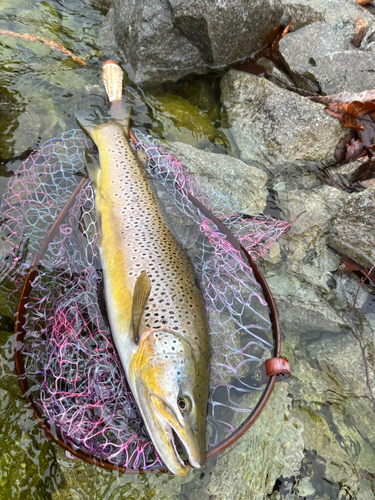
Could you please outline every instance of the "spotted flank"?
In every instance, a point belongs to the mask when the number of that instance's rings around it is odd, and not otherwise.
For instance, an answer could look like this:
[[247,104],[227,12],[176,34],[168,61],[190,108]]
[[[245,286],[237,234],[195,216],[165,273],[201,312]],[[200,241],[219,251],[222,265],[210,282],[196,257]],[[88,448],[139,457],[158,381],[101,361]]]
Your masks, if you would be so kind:
[[181,476],[186,475],[188,468],[182,460],[182,449],[192,466],[201,467],[205,456],[205,424],[209,384],[209,359],[207,319],[201,293],[198,287],[194,269],[188,257],[168,228],[160,208],[137,157],[130,146],[123,128],[117,122],[111,121],[97,126],[84,129],[95,143],[99,152],[98,160],[87,155],[87,169],[95,189],[95,207],[100,225],[100,253],[103,270],[106,305],[112,333],[126,376],[152,440],[163,461],[173,473]]

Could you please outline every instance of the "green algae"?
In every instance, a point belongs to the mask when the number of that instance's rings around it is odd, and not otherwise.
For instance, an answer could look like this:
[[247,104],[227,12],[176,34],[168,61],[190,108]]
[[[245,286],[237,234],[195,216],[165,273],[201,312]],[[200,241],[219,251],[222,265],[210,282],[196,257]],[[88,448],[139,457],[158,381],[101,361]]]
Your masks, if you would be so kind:
[[216,83],[215,79],[206,80],[206,79],[184,81],[180,86],[175,89],[176,93],[201,110],[205,112],[212,122],[215,123],[220,120],[219,105],[219,96],[216,97],[217,91],[215,83]]
[[9,392],[0,388],[0,439],[2,450],[0,457],[0,497],[24,500],[28,500],[34,498],[47,499],[51,498],[50,489],[53,476],[52,471],[52,465],[54,461],[54,452],[51,444],[42,438],[31,411],[26,409],[23,398],[15,396]]
[[177,95],[166,94],[153,96],[149,101],[152,105],[155,117],[159,124],[153,127],[152,131],[168,140],[173,140],[195,144],[205,138],[212,140],[219,134],[205,113],[185,99]]

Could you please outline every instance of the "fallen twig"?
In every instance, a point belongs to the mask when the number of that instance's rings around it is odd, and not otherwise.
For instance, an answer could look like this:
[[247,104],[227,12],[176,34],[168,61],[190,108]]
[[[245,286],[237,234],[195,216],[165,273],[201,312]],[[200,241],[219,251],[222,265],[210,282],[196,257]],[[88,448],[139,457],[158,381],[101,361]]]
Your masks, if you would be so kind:
[[37,42],[41,42],[47,45],[53,49],[59,50],[72,59],[76,62],[82,65],[86,65],[86,62],[76,56],[62,45],[60,43],[49,40],[38,36],[25,33],[26,34],[21,34],[7,30],[0,30],[0,35],[5,35],[12,36],[18,38],[22,38],[31,41]]
[[373,411],[375,414],[375,399],[373,395],[372,388],[370,382],[369,376],[369,372],[367,360],[365,353],[366,346],[365,348],[359,334],[355,321],[355,309],[358,297],[363,284],[367,278],[368,278],[375,267],[375,263],[368,272],[366,276],[362,279],[357,291],[352,308],[347,299],[347,304],[349,312],[349,316],[352,324],[352,328],[360,346],[365,367],[366,379],[366,383],[370,394],[370,398],[373,406]]

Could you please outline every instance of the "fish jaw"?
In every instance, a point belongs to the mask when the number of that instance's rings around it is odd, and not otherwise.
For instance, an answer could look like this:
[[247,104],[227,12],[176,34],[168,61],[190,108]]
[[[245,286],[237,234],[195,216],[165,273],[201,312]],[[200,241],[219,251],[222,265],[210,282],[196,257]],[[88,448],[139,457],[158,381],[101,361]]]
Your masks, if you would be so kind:
[[173,430],[180,440],[188,457],[190,464],[195,468],[199,468],[203,465],[205,458],[205,447],[201,445],[199,440],[196,437],[194,431],[187,426],[181,425],[180,421],[174,409],[157,395],[151,395],[151,399],[155,408],[154,412],[160,420],[164,422],[169,429],[169,431],[172,435],[172,440],[175,452],[179,458],[176,448],[176,445],[172,430]]
[[[182,461],[178,453],[173,433],[172,427],[164,416],[157,411],[154,402],[154,397],[149,394],[144,394],[143,388],[138,377],[137,389],[132,389],[133,394],[149,435],[160,457],[171,473],[180,477],[184,477],[188,474],[190,467]],[[134,387],[134,383],[130,385]]]
[[[160,344],[164,345],[164,341],[160,342],[160,336],[163,332],[157,332],[155,336],[150,332],[139,346],[131,361],[128,376],[129,384],[150,437],[161,459],[172,473],[181,477],[185,477],[189,470],[189,465],[185,464],[181,458],[177,449],[176,436],[180,442],[191,465],[198,468],[203,465],[205,458],[205,413],[202,409],[201,401],[194,392],[197,382],[195,375],[197,368],[196,360],[189,343],[182,341],[180,345],[176,343],[183,354],[168,353],[158,354],[155,339],[159,338]],[[191,401],[191,412],[182,413],[177,405],[182,394]],[[201,391],[206,406],[209,393]]]

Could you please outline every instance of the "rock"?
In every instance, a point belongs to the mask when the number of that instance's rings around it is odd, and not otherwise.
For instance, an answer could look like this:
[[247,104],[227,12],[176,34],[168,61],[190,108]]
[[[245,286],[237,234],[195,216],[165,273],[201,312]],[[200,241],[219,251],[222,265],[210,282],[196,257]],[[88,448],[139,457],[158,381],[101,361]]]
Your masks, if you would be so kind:
[[375,49],[375,24],[371,25],[363,39],[361,43],[360,48],[363,50],[369,50],[374,51]]
[[172,477],[165,474],[154,475],[154,474],[135,475],[127,474],[122,474],[115,471],[111,471],[86,463],[79,459],[69,459],[60,447],[56,446],[57,470],[60,477],[60,484],[58,490],[52,494],[52,500],[73,500],[90,498],[90,500],[101,500],[106,497],[109,491],[114,498],[122,499],[135,498],[151,498],[155,500],[174,500],[178,498],[182,483],[193,478],[192,472],[185,478]]
[[[213,141],[222,135],[220,131],[215,128],[208,116],[204,113],[196,106],[192,104],[186,99],[174,94],[163,94],[155,96],[149,96],[148,103],[153,109],[153,115],[159,124],[153,126],[152,130],[155,134],[163,137],[167,140],[179,141],[195,145],[205,139],[209,141]],[[224,136],[221,141],[225,140]]]
[[311,367],[307,360],[308,356],[307,351],[293,367],[294,376],[289,385],[289,392],[293,397],[295,410],[291,411],[295,417],[303,422],[303,436],[306,453],[304,468],[308,472],[307,463],[310,467],[311,484],[320,496],[329,493],[326,487],[321,486],[328,480],[334,488],[338,488],[336,494],[330,497],[342,498],[338,495],[340,487],[351,493],[353,498],[362,498],[359,493],[367,490],[361,472],[361,468],[374,474],[374,452],[373,443],[374,437],[372,404],[364,396],[364,380],[350,377],[352,369],[356,375],[359,367],[363,368],[360,350],[350,338],[350,333],[329,339],[322,339],[309,345],[308,351],[312,357]]
[[359,161],[355,161],[350,163],[342,165],[343,166],[337,167],[338,166],[328,168],[327,171],[337,183],[345,188],[348,188],[352,184],[360,169],[363,164]]
[[297,474],[303,457],[303,443],[301,437],[303,429],[298,419],[291,417],[289,406],[291,401],[288,395],[288,383],[282,383],[276,387],[269,401],[256,422],[229,453],[225,453],[217,462],[211,473],[211,480],[207,488],[210,498],[217,498],[221,500],[238,500],[246,498],[253,500],[264,500],[272,491],[277,479],[281,477],[289,477]]
[[375,55],[371,52],[364,52],[354,48],[344,36],[325,22],[316,22],[295,32],[286,34],[279,43],[280,54],[290,74],[298,87],[314,92],[318,92],[327,95],[334,94],[345,91],[354,92],[360,92],[366,89],[371,89],[375,87]]
[[270,77],[270,81],[274,83],[282,88],[286,88],[288,86],[295,86],[294,81],[284,71],[280,70],[276,64],[270,60],[266,58],[262,57],[256,62],[265,68],[268,73],[273,75],[276,78]]
[[231,70],[223,78],[221,83],[223,111],[223,125],[229,127],[232,141],[237,149],[241,160],[275,174],[300,167],[306,168],[311,161],[322,165],[329,165],[334,163],[334,151],[338,142],[347,132],[337,120],[325,113],[323,105],[311,102],[303,97],[280,88],[268,81],[247,73]]
[[199,150],[189,145],[180,143],[172,143],[167,146],[167,150],[181,161],[192,173],[206,191],[216,193],[227,198],[233,212],[240,210],[244,212],[261,213],[266,205],[268,191],[265,186],[267,180],[267,176],[262,170],[244,163],[242,161],[226,155],[210,153]]
[[337,216],[333,223],[334,230],[330,239],[330,245],[341,253],[346,255],[351,259],[368,268],[372,266],[375,261],[375,186],[351,196],[345,205]]
[[274,297],[279,314],[281,328],[286,339],[296,351],[299,351],[298,346],[303,342],[318,338],[324,333],[329,332],[335,334],[340,333],[343,329],[348,328],[348,320],[344,318],[334,310],[328,301],[323,296],[312,289],[311,283],[302,284],[292,275],[280,275],[280,270],[279,273],[265,273],[266,280]]
[[[346,396],[353,395],[360,397],[368,395],[368,390],[366,384],[366,377],[364,364],[361,349],[358,341],[352,331],[342,334],[336,338],[332,337],[324,338],[318,342],[314,342],[309,345],[307,349],[311,358],[317,361],[324,372],[328,371],[337,382],[341,390]],[[375,429],[370,432],[369,439],[372,435],[371,441],[375,444]],[[374,383],[374,371],[370,366],[370,378]]]
[[[180,0],[145,0],[135,3],[130,0],[114,0],[112,8],[113,28],[118,44],[125,54],[128,63],[127,70],[129,77],[134,83],[152,85],[167,81],[175,81],[183,76],[193,73],[201,74],[207,72],[209,68],[222,69],[233,63],[246,57],[261,44],[267,33],[279,23],[282,12],[280,0],[254,0],[250,5],[247,1],[230,0],[224,2],[188,2]],[[112,29],[110,22],[106,29]]]
[[316,491],[314,487],[312,486],[310,478],[307,477],[303,477],[301,481],[300,480],[296,489],[297,492],[300,497],[306,497],[312,495],[314,495]]
[[53,444],[41,438],[39,429],[31,411],[27,409],[24,399],[0,387],[0,435],[2,450],[0,461],[0,497],[21,500],[27,498],[27,494],[37,493],[37,498],[49,498],[50,491],[54,480],[53,473],[54,467]]
[[331,227],[331,221],[340,210],[350,195],[328,185],[312,188],[302,189],[285,176],[279,175],[270,185],[275,205],[280,209],[280,219],[291,220],[301,214],[291,225],[290,229],[278,241],[284,259],[277,267],[266,264],[262,270],[273,295],[278,309],[282,331],[288,343],[299,352],[301,343],[319,337],[324,332],[331,332],[337,334],[348,327],[348,320],[340,311],[333,308],[331,303],[332,293],[329,283],[332,279],[331,273],[337,270],[340,260],[326,246],[326,239]]
[[350,41],[353,37],[357,19],[363,19],[369,26],[374,22],[375,18],[367,11],[351,0],[281,0],[284,9],[283,14],[286,18],[292,16],[292,29],[296,30],[317,21],[323,21],[340,31]]

